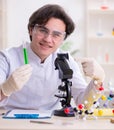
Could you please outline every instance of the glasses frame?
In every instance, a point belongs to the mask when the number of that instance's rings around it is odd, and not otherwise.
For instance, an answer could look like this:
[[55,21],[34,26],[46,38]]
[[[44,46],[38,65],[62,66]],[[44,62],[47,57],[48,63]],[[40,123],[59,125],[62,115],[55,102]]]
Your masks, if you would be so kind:
[[46,27],[42,25],[35,24],[34,29],[34,30],[37,34],[38,35],[44,37],[49,37],[47,36],[51,35],[53,40],[57,42],[57,41],[61,41],[64,40],[65,36],[66,36],[66,32],[63,32],[55,30],[51,31]]

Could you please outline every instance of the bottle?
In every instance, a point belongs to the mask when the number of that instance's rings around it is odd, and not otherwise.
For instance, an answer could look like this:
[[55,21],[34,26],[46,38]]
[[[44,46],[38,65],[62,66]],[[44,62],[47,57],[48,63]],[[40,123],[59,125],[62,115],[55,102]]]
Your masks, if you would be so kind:
[[112,32],[112,36],[114,36],[114,28],[113,26]]
[[98,21],[98,25],[97,36],[103,36],[102,27],[102,21],[99,17]]
[[107,0],[102,0],[101,8],[102,10],[106,10],[110,7],[108,7],[108,3]]
[[105,53],[105,63],[109,63],[110,58],[109,54],[109,50],[110,49],[106,48]]

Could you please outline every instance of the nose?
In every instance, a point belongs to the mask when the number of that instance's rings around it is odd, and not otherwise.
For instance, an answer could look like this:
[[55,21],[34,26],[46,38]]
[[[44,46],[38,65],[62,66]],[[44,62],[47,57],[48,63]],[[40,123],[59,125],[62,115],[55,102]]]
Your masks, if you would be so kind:
[[45,40],[49,42],[51,42],[53,39],[51,34],[48,34],[45,36]]

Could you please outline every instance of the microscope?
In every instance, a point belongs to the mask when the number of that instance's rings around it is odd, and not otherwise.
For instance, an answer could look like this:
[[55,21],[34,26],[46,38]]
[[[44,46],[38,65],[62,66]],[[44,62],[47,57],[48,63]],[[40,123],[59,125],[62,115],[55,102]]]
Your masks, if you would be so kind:
[[59,94],[54,95],[59,98],[60,98],[60,100],[62,108],[58,110],[54,110],[54,115],[58,116],[67,117],[71,117],[75,116],[74,111],[74,110],[71,105],[70,102],[71,104],[71,97],[72,99],[71,90],[72,82],[68,80],[72,78],[73,73],[72,68],[71,70],[68,64],[68,62],[69,56],[68,58],[68,53],[64,53],[66,54],[58,54],[56,59],[55,60],[55,69],[58,70],[59,70],[59,77],[61,80],[61,84],[62,85],[58,86]]

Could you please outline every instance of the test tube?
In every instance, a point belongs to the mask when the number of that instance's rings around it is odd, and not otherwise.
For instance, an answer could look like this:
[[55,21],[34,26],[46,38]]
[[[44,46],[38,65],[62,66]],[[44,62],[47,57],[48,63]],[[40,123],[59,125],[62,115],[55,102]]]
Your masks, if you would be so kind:
[[28,53],[26,47],[26,43],[23,43],[23,52],[24,60],[24,64],[28,64],[29,63],[28,58]]

